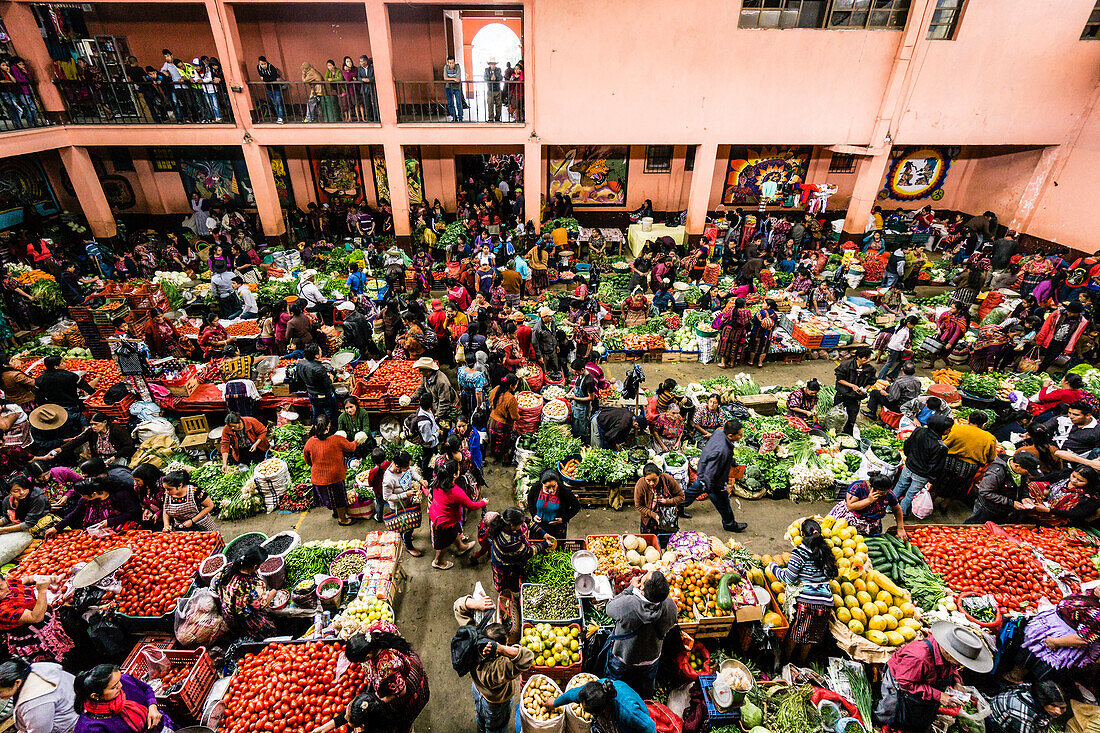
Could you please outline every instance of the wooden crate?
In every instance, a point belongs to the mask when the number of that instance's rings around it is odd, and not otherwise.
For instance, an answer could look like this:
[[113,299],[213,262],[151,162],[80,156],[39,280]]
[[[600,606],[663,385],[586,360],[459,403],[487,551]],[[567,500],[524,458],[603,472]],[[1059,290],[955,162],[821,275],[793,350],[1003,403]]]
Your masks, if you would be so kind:
[[680,355],[680,362],[698,362],[700,357],[698,351],[683,351]]
[[777,399],[775,395],[771,394],[759,394],[755,395],[746,395],[739,398],[739,401],[747,407],[755,410],[762,415],[775,415],[777,411]]
[[666,362],[681,362],[681,352],[667,351],[663,353],[661,361]]
[[172,396],[185,398],[190,396],[197,390],[199,383],[196,375],[192,374],[182,384],[165,384],[164,386]]

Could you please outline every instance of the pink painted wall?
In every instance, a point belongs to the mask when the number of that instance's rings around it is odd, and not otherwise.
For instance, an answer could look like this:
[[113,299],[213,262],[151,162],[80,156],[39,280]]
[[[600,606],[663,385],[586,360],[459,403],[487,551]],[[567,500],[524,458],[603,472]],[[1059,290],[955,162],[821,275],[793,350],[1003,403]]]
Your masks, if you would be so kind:
[[361,54],[371,55],[364,6],[352,4],[311,3],[307,4],[239,4],[234,8],[249,81],[260,81],[256,71],[256,58],[264,54],[270,62],[278,66],[288,80],[297,81],[301,80],[300,67],[303,61],[308,61],[323,72],[325,61],[331,57],[340,66],[343,56],[351,56],[356,65]]
[[218,56],[205,6],[198,4],[173,3],[170,12],[171,21],[167,23],[164,4],[138,3],[133,4],[101,3],[93,6],[94,11],[86,14],[88,29],[92,34],[124,36],[130,45],[131,51],[143,66],[150,65],[159,68],[164,62],[161,52],[164,48],[170,49],[176,57],[187,61],[203,55]]
[[896,144],[1060,144],[1100,78],[1100,42],[1078,40],[1095,0],[997,0],[993,2],[968,2],[955,40],[929,42],[926,55],[918,56],[919,74],[904,117],[894,136]]
[[1082,225],[1094,217],[1096,209],[1095,178],[1100,166],[1100,110],[1094,109],[1085,122],[1079,138],[1060,169],[1056,168],[1052,181],[1043,192],[1027,230],[1029,234],[1054,241],[1085,252],[1094,252],[1100,249],[1100,241],[1092,227]]
[[391,47],[393,54],[393,78],[398,81],[424,81],[441,80],[447,53],[446,36],[442,6],[401,5],[389,5],[388,9],[390,21]]

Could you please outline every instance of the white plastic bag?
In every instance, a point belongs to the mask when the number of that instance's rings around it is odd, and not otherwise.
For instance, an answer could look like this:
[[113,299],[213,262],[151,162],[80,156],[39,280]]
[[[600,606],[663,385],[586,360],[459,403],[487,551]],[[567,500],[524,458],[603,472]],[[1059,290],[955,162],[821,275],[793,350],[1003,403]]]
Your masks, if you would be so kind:
[[932,514],[934,507],[932,498],[927,485],[921,489],[914,499],[911,506],[914,516],[919,519],[926,519]]

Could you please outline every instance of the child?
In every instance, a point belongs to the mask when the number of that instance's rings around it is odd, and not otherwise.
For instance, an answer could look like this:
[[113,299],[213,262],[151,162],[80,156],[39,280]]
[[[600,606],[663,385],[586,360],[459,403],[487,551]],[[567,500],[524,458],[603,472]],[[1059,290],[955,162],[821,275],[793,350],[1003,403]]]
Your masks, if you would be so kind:
[[385,450],[381,447],[376,447],[371,454],[372,467],[368,474],[368,483],[374,492],[375,500],[375,507],[374,518],[376,522],[382,523],[386,504],[383,495],[383,479],[392,462],[387,460]]
[[164,532],[179,531],[216,531],[216,525],[210,514],[214,507],[212,500],[207,494],[191,485],[189,474],[183,471],[173,471],[163,478],[162,483],[165,493],[163,509]]

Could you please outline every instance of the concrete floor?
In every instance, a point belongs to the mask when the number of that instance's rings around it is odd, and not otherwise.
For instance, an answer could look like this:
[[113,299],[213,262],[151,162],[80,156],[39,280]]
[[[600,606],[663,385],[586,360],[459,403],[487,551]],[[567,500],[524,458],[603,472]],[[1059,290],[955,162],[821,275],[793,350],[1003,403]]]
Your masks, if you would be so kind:
[[[429,550],[422,559],[406,557],[403,564],[409,578],[408,587],[395,609],[398,627],[423,659],[430,678],[431,701],[416,723],[418,732],[436,730],[460,733],[476,731],[469,679],[459,679],[449,664],[449,642],[456,625],[450,608],[455,599],[470,592],[478,579],[491,591],[491,571],[484,562],[475,568],[460,560],[449,572],[432,569]],[[827,512],[833,504],[824,502],[797,504],[766,499],[759,501],[743,501],[734,506],[738,519],[749,524],[748,530],[738,538],[754,553],[771,553],[790,550],[782,535],[789,523],[798,517]],[[270,534],[292,527],[306,539],[352,539],[381,526],[371,522],[341,528],[323,508],[300,514],[270,514],[220,526],[227,540],[248,531],[260,531]],[[584,509],[571,523],[569,536],[582,538],[590,534],[634,532],[638,529],[637,513],[629,507],[617,513],[609,509]],[[780,364],[749,370],[760,385],[789,384],[816,376],[824,383],[833,384],[834,361],[818,360],[792,365]],[[672,376],[683,384],[723,372],[714,365],[691,363],[645,364],[646,386],[651,390],[664,379]],[[499,508],[512,505],[511,484],[514,470],[486,464],[489,506]],[[696,503],[691,510],[694,518],[682,521],[681,528],[703,530],[726,540],[718,515],[709,503]],[[945,513],[938,511],[929,521],[958,523],[970,513],[965,507],[954,506]],[[427,522],[414,536],[417,547],[430,549]],[[622,379],[629,364],[608,364],[609,376]],[[476,519],[469,519],[466,532],[472,537],[476,534]]]

